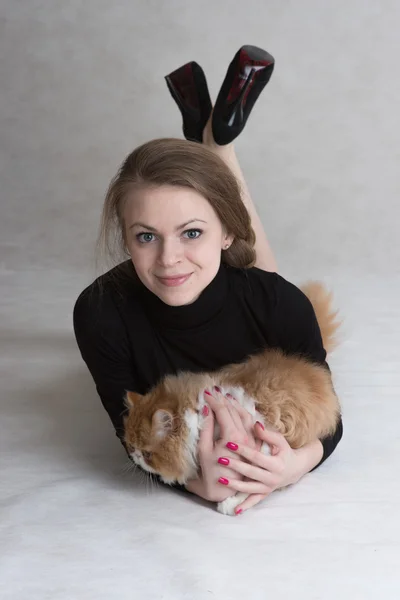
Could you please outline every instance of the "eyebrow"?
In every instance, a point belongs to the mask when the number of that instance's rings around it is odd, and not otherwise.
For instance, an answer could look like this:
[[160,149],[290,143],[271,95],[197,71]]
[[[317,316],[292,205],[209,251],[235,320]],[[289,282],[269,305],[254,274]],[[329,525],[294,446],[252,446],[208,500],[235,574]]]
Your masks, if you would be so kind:
[[[140,222],[135,222],[128,228],[130,229],[136,226],[141,227],[149,231],[155,232],[158,230],[157,229],[153,227]],[[207,223],[206,221],[199,219],[195,218],[188,221],[182,224],[175,228],[175,231],[177,231],[184,228],[185,227],[189,224],[194,222],[198,222]]]

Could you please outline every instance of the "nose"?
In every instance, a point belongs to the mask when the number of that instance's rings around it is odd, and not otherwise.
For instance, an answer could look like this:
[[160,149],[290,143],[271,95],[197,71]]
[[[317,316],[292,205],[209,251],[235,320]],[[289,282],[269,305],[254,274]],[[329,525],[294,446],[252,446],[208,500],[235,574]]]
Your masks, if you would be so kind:
[[159,264],[165,267],[173,266],[182,261],[183,250],[180,240],[167,240],[166,238],[160,246],[159,254],[158,259]]

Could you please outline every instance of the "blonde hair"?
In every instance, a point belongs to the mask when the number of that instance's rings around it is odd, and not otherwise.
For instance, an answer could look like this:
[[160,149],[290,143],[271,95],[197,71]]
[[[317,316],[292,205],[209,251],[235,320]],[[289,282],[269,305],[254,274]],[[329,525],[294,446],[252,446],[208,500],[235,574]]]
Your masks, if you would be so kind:
[[249,214],[242,200],[239,184],[232,172],[222,159],[205,146],[192,141],[170,138],[162,138],[152,140],[136,148],[125,160],[110,184],[104,202],[97,245],[98,251],[113,259],[129,257],[125,239],[124,206],[127,195],[142,187],[170,185],[187,187],[193,189],[207,199],[217,214],[226,233],[234,236],[234,241],[227,250],[222,250],[221,260],[228,265],[240,268],[248,268],[254,265],[256,257],[254,248],[255,234],[252,228]]

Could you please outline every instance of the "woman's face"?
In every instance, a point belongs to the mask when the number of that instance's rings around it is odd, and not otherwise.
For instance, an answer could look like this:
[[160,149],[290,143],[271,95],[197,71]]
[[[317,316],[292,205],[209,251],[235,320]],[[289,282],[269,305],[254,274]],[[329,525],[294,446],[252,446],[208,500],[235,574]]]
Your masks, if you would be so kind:
[[124,212],[126,242],[134,266],[138,276],[144,285],[168,305],[178,306],[193,303],[216,275],[220,267],[221,249],[231,243],[233,238],[225,234],[221,222],[209,202],[193,189],[166,185],[156,188],[149,188],[136,191],[126,201]]

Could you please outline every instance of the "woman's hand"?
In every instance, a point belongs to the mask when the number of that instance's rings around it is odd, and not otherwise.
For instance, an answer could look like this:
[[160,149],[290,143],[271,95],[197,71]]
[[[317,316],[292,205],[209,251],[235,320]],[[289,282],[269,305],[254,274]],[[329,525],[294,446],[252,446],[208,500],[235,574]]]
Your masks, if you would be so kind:
[[[322,452],[322,443],[317,440],[297,450],[291,448],[282,433],[265,429],[258,421],[254,428],[255,433],[261,442],[265,442],[271,447],[271,456],[266,456],[256,449],[237,443],[238,448],[235,453],[238,457],[230,460],[229,466],[237,475],[226,485],[236,492],[242,492],[250,494],[248,498],[235,509],[237,514],[255,505],[275,490],[279,489],[298,482],[300,478],[319,462]],[[246,477],[246,481],[236,478],[238,474]],[[249,461],[244,463],[242,459]]]
[[[239,483],[243,479],[243,475],[227,467],[226,461],[234,460],[236,465],[240,463],[240,458],[236,453],[225,446],[230,440],[234,440],[250,450],[261,446],[261,442],[257,443],[254,436],[254,429],[252,417],[239,403],[230,396],[225,397],[219,392],[219,388],[214,388],[212,394],[205,392],[205,397],[211,410],[206,406],[206,417],[204,426],[201,432],[198,447],[198,454],[201,471],[200,478],[187,483],[186,488],[191,492],[209,501],[219,502],[235,494],[236,490],[227,486],[225,482]],[[214,433],[215,419],[220,427],[221,438],[214,442]]]

